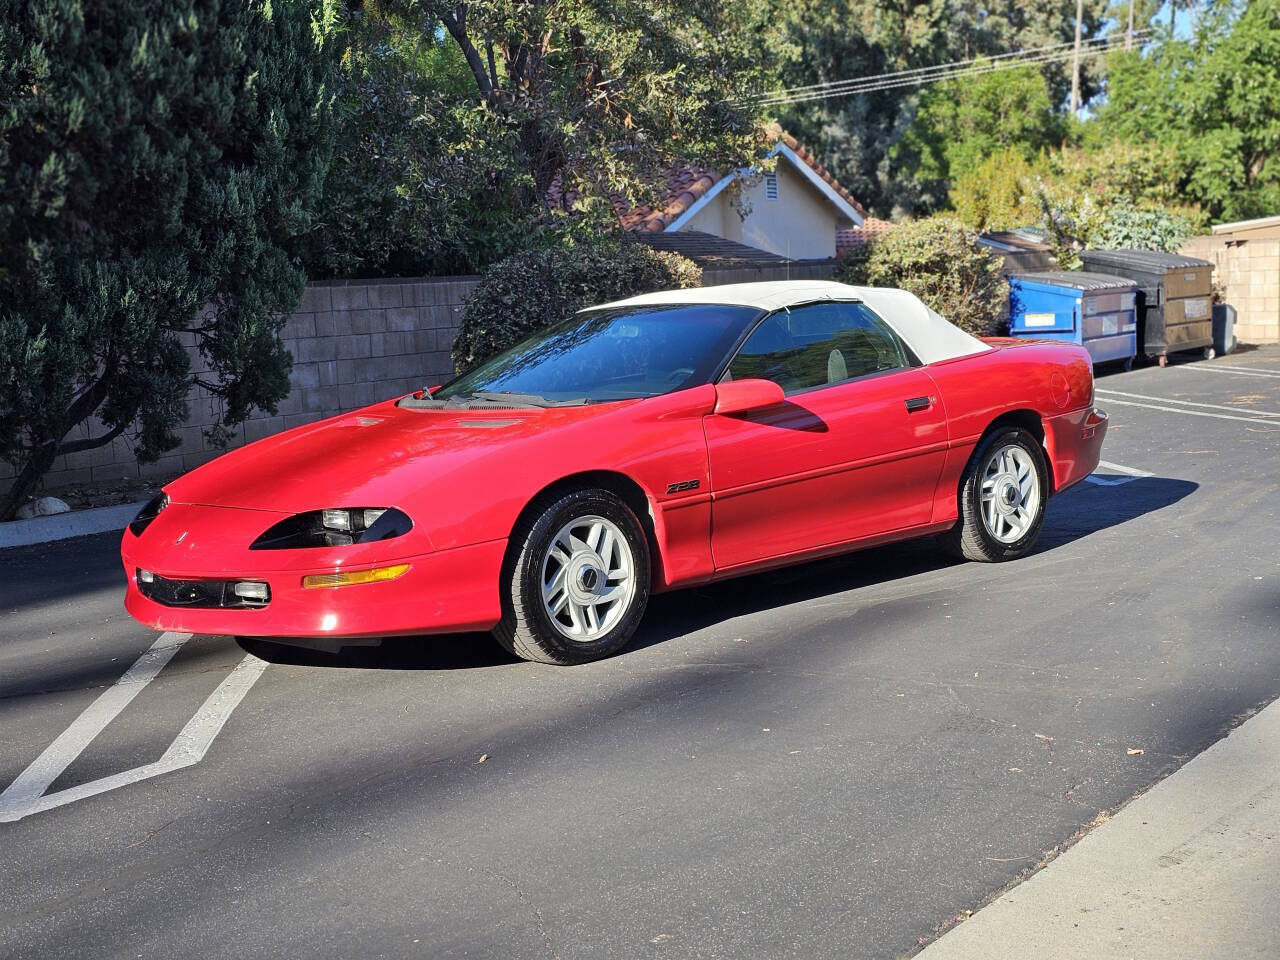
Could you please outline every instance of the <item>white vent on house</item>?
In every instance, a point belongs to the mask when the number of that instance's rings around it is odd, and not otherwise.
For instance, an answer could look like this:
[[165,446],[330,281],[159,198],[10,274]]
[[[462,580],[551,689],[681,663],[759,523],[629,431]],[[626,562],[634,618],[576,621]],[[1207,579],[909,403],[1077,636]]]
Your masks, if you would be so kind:
[[764,189],[766,200],[774,201],[778,199],[778,180],[776,174],[767,174],[764,179]]

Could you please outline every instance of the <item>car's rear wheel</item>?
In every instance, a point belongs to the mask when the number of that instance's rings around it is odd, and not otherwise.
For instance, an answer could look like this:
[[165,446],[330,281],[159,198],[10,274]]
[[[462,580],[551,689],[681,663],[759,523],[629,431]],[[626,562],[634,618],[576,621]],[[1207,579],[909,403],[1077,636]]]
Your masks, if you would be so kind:
[[633,511],[618,496],[604,489],[577,489],[553,496],[529,511],[512,534],[510,559],[504,570],[503,619],[493,631],[498,642],[511,653],[527,660],[563,665],[578,664],[607,657],[621,650],[632,638],[647,604],[650,582],[650,562],[647,537]]
[[1048,491],[1046,462],[1037,438],[1023,428],[1007,427],[993,431],[981,441],[965,470],[959,489],[959,519],[955,527],[941,538],[943,546],[954,555],[975,561],[994,562],[1016,559],[1028,553],[1037,541],[1043,522]]

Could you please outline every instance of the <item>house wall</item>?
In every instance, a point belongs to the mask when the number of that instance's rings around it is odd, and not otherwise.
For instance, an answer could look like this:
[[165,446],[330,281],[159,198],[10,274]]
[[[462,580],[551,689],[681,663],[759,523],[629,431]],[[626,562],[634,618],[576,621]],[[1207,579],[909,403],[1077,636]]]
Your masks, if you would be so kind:
[[718,193],[681,228],[682,230],[699,231],[712,234],[734,242],[743,242],[743,222],[731,197],[732,190],[726,189]]
[[739,214],[727,188],[716,195],[684,225],[681,229],[704,231],[794,260],[821,259],[835,257],[836,214],[828,200],[800,173],[788,161],[780,160],[776,169],[778,180],[778,199],[766,200],[763,177],[756,179],[744,188],[743,198],[749,211],[745,221]]
[[1209,260],[1215,264],[1214,279],[1225,290],[1225,302],[1235,307],[1237,311],[1235,334],[1238,339],[1252,343],[1280,343],[1280,238],[1242,239],[1230,234],[1195,237],[1181,250],[1184,254]]
[[776,169],[778,180],[778,200],[766,200],[763,178],[759,178],[746,189],[745,198],[751,212],[743,224],[742,243],[792,259],[819,259],[835,257],[836,213],[830,204],[807,179],[788,163],[780,159]]
[[[289,395],[280,403],[277,415],[258,413],[235,429],[231,446],[238,446],[281,431],[450,379],[454,373],[450,352],[458,330],[463,301],[479,281],[474,277],[309,283],[298,311],[289,318],[283,331],[284,344],[294,358]],[[203,432],[219,421],[222,403],[197,386],[189,395],[190,415],[180,431],[182,444],[153,464],[138,464],[128,434],[103,447],[58,458],[42,484],[48,490],[126,478],[164,480],[200,465],[225,451],[210,444]],[[832,264],[709,270],[704,273],[705,284],[830,277]],[[92,421],[75,428],[67,440],[101,434],[102,425]],[[0,460],[0,489],[6,488],[15,471]],[[203,368],[191,336],[187,337],[194,372]]]

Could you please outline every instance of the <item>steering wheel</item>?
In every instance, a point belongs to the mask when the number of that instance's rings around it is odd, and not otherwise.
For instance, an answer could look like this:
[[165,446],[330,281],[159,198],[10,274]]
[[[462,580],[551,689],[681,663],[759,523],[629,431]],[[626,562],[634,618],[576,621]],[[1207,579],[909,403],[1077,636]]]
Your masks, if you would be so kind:
[[684,368],[679,368],[671,372],[666,381],[667,384],[676,385],[686,380],[693,375],[694,369],[689,366]]

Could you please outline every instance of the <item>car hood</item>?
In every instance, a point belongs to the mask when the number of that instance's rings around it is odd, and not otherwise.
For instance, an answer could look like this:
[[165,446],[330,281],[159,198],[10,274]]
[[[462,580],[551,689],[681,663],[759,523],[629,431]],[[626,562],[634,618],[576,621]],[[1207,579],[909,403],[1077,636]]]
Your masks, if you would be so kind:
[[165,489],[173,502],[263,510],[290,514],[329,507],[401,506],[408,495],[422,492],[445,473],[476,466],[501,449],[505,455],[524,440],[598,416],[618,404],[548,409],[412,410],[387,402],[278,434],[233,451],[174,481]]

